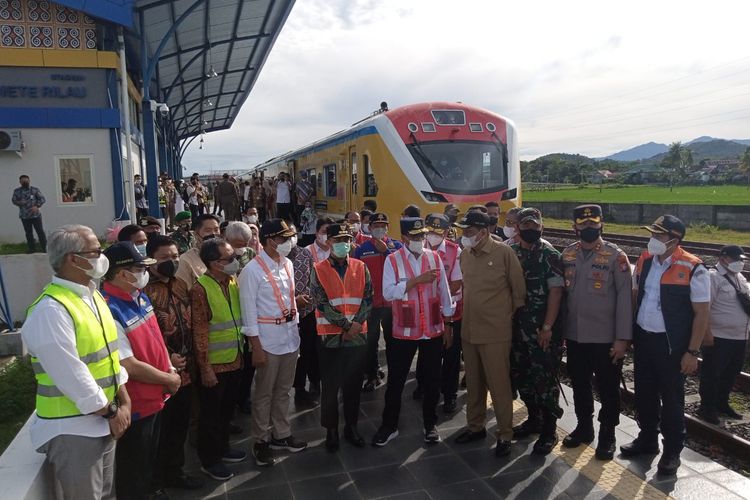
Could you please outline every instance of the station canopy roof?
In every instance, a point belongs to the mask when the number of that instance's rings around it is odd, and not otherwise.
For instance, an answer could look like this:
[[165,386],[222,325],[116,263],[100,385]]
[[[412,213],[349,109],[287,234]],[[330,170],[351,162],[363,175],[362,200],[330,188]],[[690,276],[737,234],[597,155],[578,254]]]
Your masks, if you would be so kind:
[[169,108],[177,139],[185,139],[205,132],[226,129],[231,126],[254,85],[266,59],[293,5],[295,0],[136,0],[137,21],[145,36],[147,54],[152,58],[171,27],[184,15],[184,19],[167,39],[159,57],[151,88],[152,98],[157,99],[154,84],[160,89],[158,100],[165,101]]

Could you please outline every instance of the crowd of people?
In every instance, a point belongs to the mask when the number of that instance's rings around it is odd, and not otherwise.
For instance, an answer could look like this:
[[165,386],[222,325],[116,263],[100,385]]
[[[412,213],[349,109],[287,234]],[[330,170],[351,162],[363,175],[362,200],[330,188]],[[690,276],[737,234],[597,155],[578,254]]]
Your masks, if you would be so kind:
[[[334,454],[340,448],[339,401],[343,403],[343,439],[349,445],[383,447],[398,437],[402,395],[415,355],[417,360],[415,399],[421,400],[424,442],[440,442],[438,407],[448,416],[457,413],[460,371],[465,371],[467,426],[454,438],[459,444],[486,439],[488,392],[496,419],[494,455],[506,458],[516,440],[537,436],[532,453],[546,455],[558,444],[557,420],[562,416],[558,370],[565,348],[578,426],[561,443],[569,449],[594,442],[593,379],[601,402],[596,458],[607,461],[615,456],[623,357],[633,347],[639,437],[619,448],[626,457],[661,453],[658,472],[675,475],[684,441],[684,376],[695,372],[701,349],[705,360],[701,372],[702,413],[712,419],[737,417],[727,397],[743,360],[750,321],[748,285],[741,272],[747,258],[739,246],[725,246],[716,267],[710,269],[681,246],[687,228],[676,216],[664,215],[645,228],[652,236],[634,268],[623,251],[603,238],[604,216],[599,205],[579,205],[571,216],[578,240],[560,252],[544,238],[543,214],[535,208],[513,208],[503,215],[497,202],[473,206],[462,215],[454,204],[423,218],[418,206],[408,205],[396,222],[372,203],[337,220],[313,215],[308,191],[281,175],[276,181],[275,213],[256,201],[260,180],[246,182],[244,192],[226,176],[216,189],[225,220],[200,210],[202,188],[195,177],[188,188],[189,209],[173,214],[174,233],[163,235],[158,220],[147,216],[119,231],[118,242],[103,250],[91,228],[68,224],[50,233],[46,248],[55,277],[31,306],[22,331],[38,381],[36,414],[30,431],[34,447],[48,457],[62,498],[100,498],[114,494],[121,499],[166,498],[165,487],[200,488],[205,480],[184,473],[186,439],[194,444],[203,472],[215,481],[234,477],[230,464],[252,458],[258,466],[273,466],[279,451],[302,452],[308,444],[292,434],[290,403],[304,407],[319,406],[326,450]],[[360,395],[385,386],[381,425],[373,436],[362,436],[358,427]],[[230,435],[239,430],[232,420],[238,412],[250,413],[250,449],[230,447]],[[513,427],[513,397],[520,397],[529,412],[526,421]],[[382,334],[387,367],[378,364]]]

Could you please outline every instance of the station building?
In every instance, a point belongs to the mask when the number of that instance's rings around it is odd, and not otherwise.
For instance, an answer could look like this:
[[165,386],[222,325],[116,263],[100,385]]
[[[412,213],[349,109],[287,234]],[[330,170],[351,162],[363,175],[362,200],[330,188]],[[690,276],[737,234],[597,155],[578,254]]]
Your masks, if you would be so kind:
[[145,181],[151,215],[160,216],[156,180],[161,171],[176,179],[183,177],[182,155],[193,140],[203,134],[230,127],[251,90],[294,1],[185,0],[0,0],[0,174],[3,180],[0,195],[0,242],[24,242],[24,233],[11,197],[21,174],[27,174],[47,199],[42,211],[46,232],[66,223],[86,224],[102,236],[113,222],[132,218],[132,174],[140,174]]

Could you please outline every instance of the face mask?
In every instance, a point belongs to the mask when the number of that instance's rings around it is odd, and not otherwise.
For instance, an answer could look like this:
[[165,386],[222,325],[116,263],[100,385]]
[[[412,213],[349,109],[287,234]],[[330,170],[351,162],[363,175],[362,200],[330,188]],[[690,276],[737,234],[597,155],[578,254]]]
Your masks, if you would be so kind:
[[142,256],[146,256],[146,244],[137,244],[139,245],[135,245],[135,247]]
[[424,244],[423,240],[409,240],[408,245],[409,250],[413,253],[418,254],[416,255],[421,255],[424,249]]
[[579,235],[582,241],[587,243],[591,243],[597,240],[600,236],[601,230],[598,228],[587,227],[579,231]]
[[168,260],[157,264],[156,270],[160,275],[169,278],[175,277],[179,264],[179,260]]
[[326,235],[318,235],[317,238],[318,242],[321,246],[325,246],[326,243],[328,239],[328,236]]
[[506,238],[510,239],[516,236],[516,232],[515,227],[511,226],[504,226],[503,229],[503,234],[504,234]]
[[284,243],[277,245],[276,250],[282,257],[286,257],[290,252],[292,248],[292,243],[290,238],[289,240],[284,241]]
[[239,261],[235,259],[231,263],[224,265],[223,270],[223,272],[229,275],[235,275],[239,271],[240,265]]
[[664,254],[667,250],[667,244],[653,237],[651,237],[648,243],[647,247],[647,251],[652,255],[659,256]]
[[468,249],[473,248],[476,244],[476,236],[469,237],[465,236],[461,236],[461,243],[463,247]]
[[431,233],[430,233],[426,235],[426,239],[429,245],[434,248],[438,246],[442,243],[443,239],[443,237],[437,234]]
[[290,239],[292,243],[292,247],[297,246],[298,242],[298,237],[295,235],[296,236],[292,236]]
[[497,225],[498,221],[498,217],[496,216],[489,216],[489,222],[490,226],[494,226]]
[[245,254],[247,250],[247,247],[239,247],[233,250],[236,256],[241,256]]
[[370,234],[369,223],[363,223],[361,227],[362,232],[365,234]]
[[252,224],[256,224],[258,220],[258,216],[256,215],[249,215],[247,218],[248,222]]
[[527,243],[530,244],[536,243],[541,237],[541,231],[534,229],[524,229],[520,230],[519,234],[522,240]]
[[77,267],[83,270],[90,277],[94,279],[99,279],[103,277],[107,272],[109,268],[109,261],[105,255],[101,254],[98,258],[87,258],[81,257],[88,261],[88,263],[93,267],[90,269],[83,269],[78,266]]
[[386,228],[372,228],[371,233],[372,237],[376,239],[381,240],[385,237],[387,232]]
[[23,188],[27,188],[31,185],[27,182],[22,182],[21,185]]
[[457,213],[456,215],[449,215],[447,216],[449,220],[451,223],[455,223],[457,221],[458,217]]
[[180,226],[180,229],[185,232],[189,232],[190,230],[191,224],[185,224]]
[[200,237],[201,241],[207,241],[216,237],[216,235],[212,233],[205,236]]
[[130,274],[136,278],[135,282],[130,284],[136,288],[142,290],[147,285],[149,281],[149,277],[148,273],[144,271],[145,272],[140,273],[136,273],[130,272]]
[[332,252],[335,257],[342,258],[346,257],[349,253],[351,249],[351,245],[350,242],[337,242],[332,245]]
[[741,261],[731,262],[725,266],[730,272],[735,273],[739,273],[743,271],[744,267],[744,262],[740,260]]
[[360,232],[361,227],[361,223],[353,223],[351,224],[352,232],[356,233]]

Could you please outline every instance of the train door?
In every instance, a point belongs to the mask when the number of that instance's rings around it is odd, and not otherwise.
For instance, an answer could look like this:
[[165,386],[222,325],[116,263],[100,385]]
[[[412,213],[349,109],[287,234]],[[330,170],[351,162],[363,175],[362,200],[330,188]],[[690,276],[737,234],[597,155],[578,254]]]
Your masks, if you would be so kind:
[[358,178],[358,168],[356,146],[350,146],[348,158],[349,159],[350,179],[347,196],[346,211],[351,211],[358,210],[359,193]]

